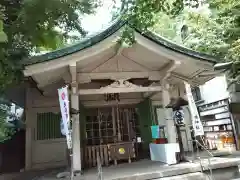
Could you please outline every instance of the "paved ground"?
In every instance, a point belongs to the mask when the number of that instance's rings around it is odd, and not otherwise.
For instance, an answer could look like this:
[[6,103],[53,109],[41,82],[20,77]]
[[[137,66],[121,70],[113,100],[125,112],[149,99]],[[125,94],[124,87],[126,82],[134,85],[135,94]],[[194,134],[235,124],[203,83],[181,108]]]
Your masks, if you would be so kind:
[[56,169],[52,169],[44,170],[32,171],[17,173],[6,174],[2,175],[0,173],[0,180],[37,180],[41,177],[47,176],[49,174],[56,173],[63,170],[63,168],[60,168]]
[[[195,174],[201,172],[201,167],[199,162],[191,163],[188,162],[170,166],[164,164],[159,162],[155,162],[148,160],[144,160],[128,164],[121,164],[117,166],[104,167],[103,172],[104,180],[131,180],[142,179],[140,180],[149,179],[155,179],[159,178],[164,180],[164,179],[168,180],[167,176],[179,175],[189,173],[190,176],[197,177],[201,177]],[[14,174],[11,176],[4,176],[4,177],[0,175],[0,180],[57,180],[56,176],[59,172],[63,172],[65,168],[59,168],[57,169],[51,169],[43,171],[36,171]],[[234,157],[233,156],[230,158],[220,157],[215,157],[211,159],[211,165],[213,169],[224,168],[229,166],[233,166],[240,163],[240,158]],[[79,177],[74,179],[79,180],[83,179],[86,180],[97,180],[97,169],[95,168],[84,172],[84,176],[80,179]],[[202,160],[202,164],[207,170],[208,161],[206,160]],[[64,178],[61,180],[69,180],[69,178]],[[185,177],[181,180],[186,179]]]
[[[117,166],[103,167],[103,174],[104,180],[134,180],[157,179],[162,179],[171,180],[167,177],[171,176],[182,175],[182,178],[178,177],[181,179],[185,179],[190,176],[193,180],[202,179],[205,177],[201,177],[197,174],[201,171],[201,167],[199,162],[191,163],[188,162],[170,166],[164,164],[159,162],[155,162],[148,160],[144,160],[142,161],[136,162],[129,164],[121,164]],[[217,158],[215,157],[211,159],[211,165],[212,169],[224,168],[230,166],[235,166],[240,163],[240,158]],[[75,180],[97,180],[97,169],[95,168],[84,172],[84,174],[81,178],[79,177]],[[37,180],[56,180],[57,171],[43,176]],[[202,160],[202,164],[204,169],[208,170],[208,160]],[[69,180],[66,178],[62,180]],[[220,177],[222,172],[220,171]],[[232,171],[229,175],[231,176]]]

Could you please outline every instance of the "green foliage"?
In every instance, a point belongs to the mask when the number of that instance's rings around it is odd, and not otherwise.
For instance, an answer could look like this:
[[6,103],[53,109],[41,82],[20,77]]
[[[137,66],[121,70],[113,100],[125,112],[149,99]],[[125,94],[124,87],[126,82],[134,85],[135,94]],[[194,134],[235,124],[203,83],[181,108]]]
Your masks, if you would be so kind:
[[29,57],[31,53],[35,51],[38,52],[43,49],[51,50],[61,48],[67,40],[72,38],[68,32],[75,30],[74,31],[78,32],[79,37],[85,36],[87,32],[84,31],[81,26],[80,16],[84,14],[89,14],[93,13],[99,2],[94,0],[40,0],[16,0],[12,1],[6,0],[1,0],[0,3],[0,73],[0,90],[4,89],[10,84],[19,82],[22,77],[21,68],[22,60]]
[[240,39],[240,1],[236,0],[210,0],[209,3],[209,7],[211,14],[204,19],[201,23],[198,30],[194,32],[195,35],[200,32],[203,32],[196,36],[200,39],[204,39],[206,41],[200,42],[205,49],[195,46],[198,51],[204,52],[222,57],[227,61],[234,61],[233,67],[229,73],[229,78],[233,80],[235,79],[239,79],[240,71]]
[[[81,25],[81,15],[90,14],[94,13],[96,7],[100,5],[100,0],[35,0],[16,0],[12,1],[6,0],[1,0],[0,3],[0,91],[5,89],[10,84],[19,82],[22,78],[21,68],[22,70],[22,60],[29,57],[31,53],[46,50],[52,50],[63,47],[66,42],[74,42],[78,39],[86,35],[87,32],[85,32]],[[123,18],[143,32],[156,23],[155,14],[161,11],[174,15],[178,14],[183,9],[183,0],[172,0],[168,1],[160,0],[123,0],[122,7],[124,13]],[[133,32],[130,28],[126,28],[123,34],[122,40],[130,44],[134,42],[134,36]],[[78,35],[71,36],[69,32],[73,31],[78,32]]]
[[[157,16],[158,20],[156,24],[153,28],[155,32],[171,40],[180,45],[185,46],[191,49],[201,52],[216,56],[216,59],[225,59],[225,61],[234,61],[234,64],[229,74],[229,79],[240,79],[239,74],[240,76],[240,1],[236,0],[209,0],[207,3],[197,9],[193,9],[185,7],[185,10],[176,17],[172,17],[164,13],[158,13]],[[182,31],[183,24],[186,27],[185,32]],[[185,37],[180,36],[185,33]]]
[[0,18],[0,43],[7,42],[7,36],[3,30],[3,22]]
[[3,10],[1,6],[0,7],[0,43],[6,42],[7,40],[7,36],[3,30]]
[[[183,0],[167,0],[169,1],[163,0],[122,0],[123,2],[123,9],[122,11],[124,12],[123,19],[127,21],[128,21],[129,24],[138,29],[143,33],[147,30],[155,25],[157,21],[156,16],[156,14],[160,12],[164,12],[169,15],[174,16],[176,16],[182,11],[183,7]],[[129,44],[134,43],[135,41],[134,35],[132,30],[127,27],[126,28],[122,35],[122,40]]]
[[[99,5],[100,0],[24,0],[16,0],[12,1],[6,0],[1,0],[0,3],[0,61],[0,91],[10,84],[17,82],[22,78],[21,69],[21,63],[24,58],[28,58],[33,51],[39,52],[44,49],[50,50],[60,48],[68,41],[73,43],[77,36],[72,37],[69,32],[76,31],[80,34],[78,38],[87,35],[81,25],[81,15],[94,13],[95,8]],[[184,0],[122,0],[121,12],[123,12],[122,17],[124,20],[144,33],[153,27],[163,30],[160,35],[168,36],[175,41],[183,44],[194,49],[207,52],[211,49],[211,53],[222,55],[226,48],[229,42],[223,45],[221,43],[226,41],[227,36],[231,37],[231,33],[230,28],[225,35],[223,40],[219,39],[221,29],[216,29],[216,32],[210,34],[206,33],[209,28],[209,24],[218,28],[214,23],[221,24],[218,19],[204,24],[205,31],[199,32],[197,31],[199,27],[204,19],[194,24],[194,19],[199,17],[180,18],[184,7]],[[178,30],[177,22],[186,19],[192,24],[191,33],[193,37],[188,37],[182,42],[178,32],[175,37],[173,32]],[[132,29],[126,26],[122,34],[122,38],[120,42],[131,44],[135,42],[134,34]],[[207,48],[202,45],[211,39],[212,44],[217,38],[219,41],[215,47]],[[209,34],[208,38],[205,35],[199,42],[193,41],[203,34]],[[195,4],[187,6],[199,7],[199,0],[191,0]],[[221,15],[230,14],[230,8],[226,8]],[[215,49],[219,47],[225,49],[221,53]],[[221,1],[229,1],[227,0],[214,0],[214,2]],[[214,3],[211,4],[214,8]],[[115,12],[115,18],[117,13]]]
[[15,132],[14,128],[8,126],[10,125],[6,122],[7,116],[7,111],[0,108],[0,143],[6,140],[10,139]]
[[151,31],[156,32],[161,36],[178,43],[181,43],[181,37],[177,34],[178,30],[178,23],[182,23],[181,22],[180,18],[178,21],[179,21],[177,24],[177,17],[174,18],[170,16],[163,12],[159,12],[159,13],[155,15],[156,22],[153,27],[150,28]]
[[212,19],[210,15],[206,14],[204,14],[201,12],[189,12],[185,14],[184,18],[186,23],[189,28],[189,34],[186,39],[183,40],[183,44],[188,47],[194,50],[205,53],[213,55],[219,57],[225,57],[229,47],[229,44],[225,42],[223,33],[224,31],[224,26],[216,22],[216,20]]

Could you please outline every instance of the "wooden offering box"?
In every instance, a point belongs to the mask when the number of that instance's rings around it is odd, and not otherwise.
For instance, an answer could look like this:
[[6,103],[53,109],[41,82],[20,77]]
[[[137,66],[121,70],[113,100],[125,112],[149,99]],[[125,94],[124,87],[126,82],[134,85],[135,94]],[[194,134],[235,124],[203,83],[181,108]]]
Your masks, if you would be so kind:
[[122,142],[120,143],[108,144],[109,160],[109,161],[114,160],[115,165],[116,165],[118,160],[128,160],[129,163],[131,163],[131,159],[136,157],[135,152],[134,143],[132,142]]

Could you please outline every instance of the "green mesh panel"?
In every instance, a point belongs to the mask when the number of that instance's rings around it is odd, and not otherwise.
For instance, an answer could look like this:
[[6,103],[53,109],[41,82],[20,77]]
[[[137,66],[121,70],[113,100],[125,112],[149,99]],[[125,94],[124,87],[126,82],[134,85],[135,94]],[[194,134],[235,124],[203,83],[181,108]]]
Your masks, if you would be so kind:
[[140,130],[141,136],[143,140],[144,144],[144,148],[147,149],[149,148],[149,144],[152,140],[151,129],[151,125],[153,125],[154,124],[153,119],[152,107],[152,103],[150,99],[147,99],[137,105],[137,111],[139,118],[140,126]]
[[56,114],[51,112],[46,112],[48,113],[38,113],[37,116],[37,129],[36,140],[45,140],[52,139],[63,138],[65,137],[61,134],[60,125],[61,115],[60,113]]

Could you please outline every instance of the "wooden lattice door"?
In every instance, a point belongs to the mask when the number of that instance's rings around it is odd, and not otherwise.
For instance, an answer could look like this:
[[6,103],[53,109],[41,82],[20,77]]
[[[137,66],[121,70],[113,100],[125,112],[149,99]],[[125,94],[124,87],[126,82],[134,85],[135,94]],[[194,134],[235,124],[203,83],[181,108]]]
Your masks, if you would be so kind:
[[86,133],[87,145],[96,145],[113,143],[125,141],[131,141],[138,135],[140,135],[138,118],[137,117],[135,108],[129,107],[119,107],[113,106],[115,107],[98,108],[89,110],[86,119]]

